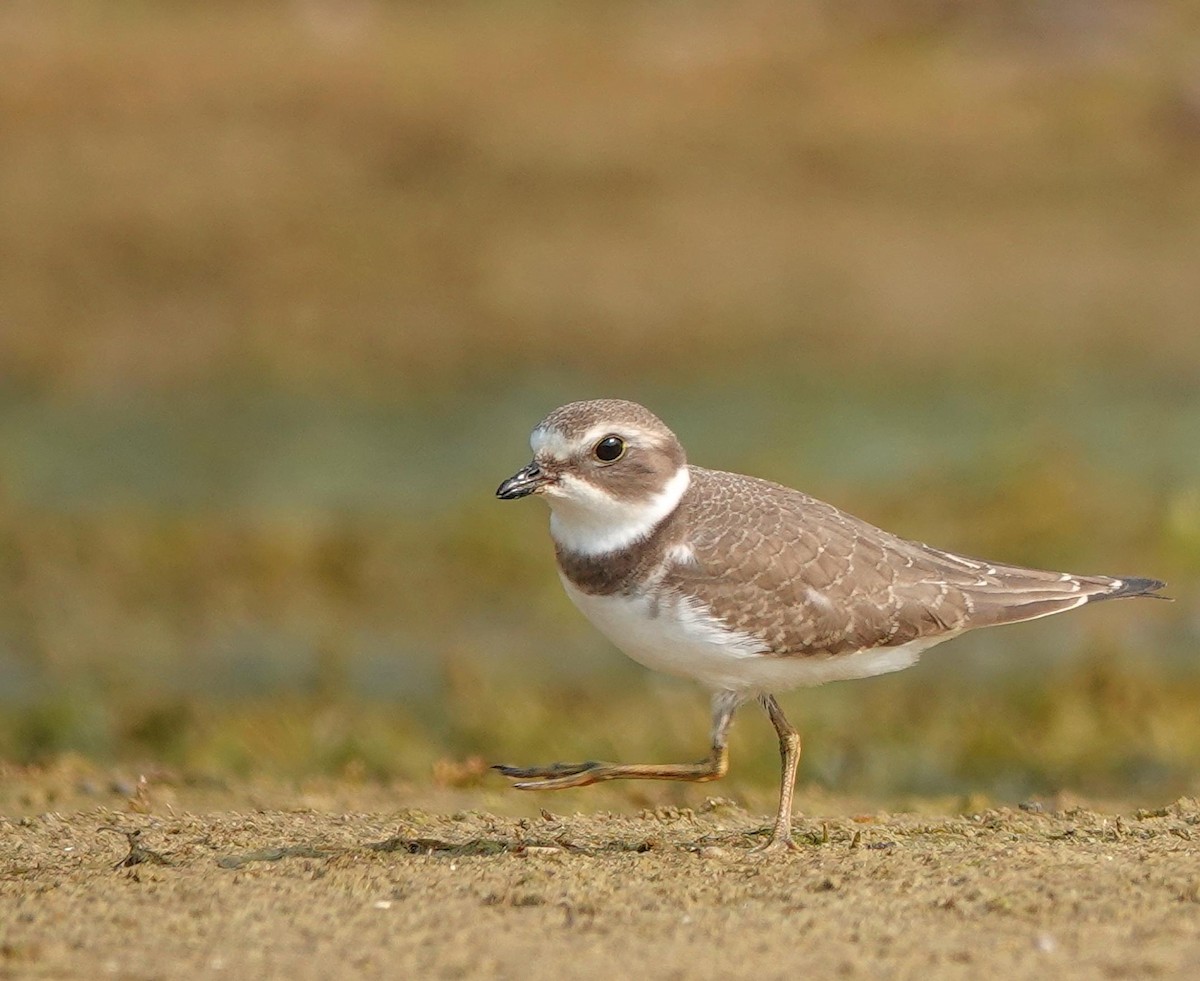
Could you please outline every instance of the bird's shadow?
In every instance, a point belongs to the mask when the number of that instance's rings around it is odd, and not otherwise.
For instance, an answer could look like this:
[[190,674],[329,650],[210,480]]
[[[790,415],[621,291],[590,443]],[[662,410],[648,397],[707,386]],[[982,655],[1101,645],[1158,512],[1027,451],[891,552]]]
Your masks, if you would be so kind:
[[[621,854],[642,854],[655,851],[695,851],[713,845],[744,849],[746,841],[755,839],[754,832],[703,836],[694,842],[672,845],[656,838],[635,837],[615,838],[582,844],[562,836],[528,837],[479,837],[456,841],[432,837],[413,837],[399,835],[360,844],[337,846],[303,843],[272,845],[243,852],[218,855],[214,860],[220,868],[235,870],[257,862],[276,862],[288,859],[328,859],[346,856],[395,853],[453,858],[496,857],[505,855],[540,856],[559,854],[594,856]],[[126,836],[130,852],[112,867],[117,870],[144,863],[168,866],[184,865],[178,856],[170,856],[151,849],[141,843],[142,830],[104,828],[98,830],[117,831]]]

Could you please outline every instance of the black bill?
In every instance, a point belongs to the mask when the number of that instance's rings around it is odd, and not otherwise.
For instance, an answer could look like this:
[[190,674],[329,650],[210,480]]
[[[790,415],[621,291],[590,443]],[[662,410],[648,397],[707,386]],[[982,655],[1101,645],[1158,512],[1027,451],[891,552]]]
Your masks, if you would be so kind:
[[496,491],[496,496],[503,500],[514,500],[531,494],[548,481],[547,477],[535,461],[531,463],[503,482]]

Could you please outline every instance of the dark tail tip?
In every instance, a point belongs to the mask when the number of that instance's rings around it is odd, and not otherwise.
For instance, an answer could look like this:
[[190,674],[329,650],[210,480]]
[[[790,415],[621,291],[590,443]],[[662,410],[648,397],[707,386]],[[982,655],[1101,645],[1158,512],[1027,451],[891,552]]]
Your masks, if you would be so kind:
[[1110,592],[1096,595],[1093,599],[1106,599],[1133,596],[1145,596],[1157,599],[1170,600],[1171,597],[1160,595],[1159,591],[1166,587],[1166,583],[1155,579],[1131,577],[1117,579],[1118,588]]

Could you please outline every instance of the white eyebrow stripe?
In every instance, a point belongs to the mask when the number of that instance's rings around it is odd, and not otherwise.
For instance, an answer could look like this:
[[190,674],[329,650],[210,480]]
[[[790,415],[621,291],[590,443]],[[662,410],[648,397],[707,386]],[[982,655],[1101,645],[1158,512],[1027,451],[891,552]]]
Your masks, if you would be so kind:
[[609,435],[618,435],[630,442],[650,442],[655,439],[654,435],[640,427],[625,425],[617,426],[610,422],[604,422],[595,425],[575,440],[569,440],[559,429],[536,427],[531,434],[530,445],[534,455],[548,456],[558,461],[566,461],[583,449],[589,449],[602,438]]
[[538,427],[531,432],[530,445],[534,456],[548,456],[558,461],[565,461],[572,456],[575,448],[563,435],[559,430]]
[[626,426],[618,430],[611,423],[601,423],[590,428],[580,439],[580,445],[588,447],[592,446],[602,438],[611,435],[620,435],[625,438],[639,434],[640,430],[632,430]]

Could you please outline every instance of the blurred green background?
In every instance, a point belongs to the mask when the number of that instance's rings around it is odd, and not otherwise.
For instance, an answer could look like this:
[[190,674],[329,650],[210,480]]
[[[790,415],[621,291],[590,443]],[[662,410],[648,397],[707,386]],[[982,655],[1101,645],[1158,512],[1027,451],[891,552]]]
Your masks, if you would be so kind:
[[[706,747],[706,696],[629,664],[578,616],[559,591],[541,504],[500,505],[493,488],[527,460],[527,431],[557,403],[606,394],[645,401],[676,429],[695,462],[790,482],[909,537],[1013,562],[1169,579],[1175,604],[1122,603],[962,638],[903,674],[788,695],[784,703],[806,736],[802,782],[880,796],[982,792],[1005,798],[1066,788],[1099,795],[1200,792],[1200,3],[806,0],[720,4],[639,3],[127,2],[14,0],[0,7],[0,639],[0,758],[20,765],[77,753],[97,761],[153,761],[191,773],[339,774],[452,783],[481,779],[473,760],[694,758]],[[734,735],[734,788],[773,785],[777,764],[769,728],[749,708]]]

